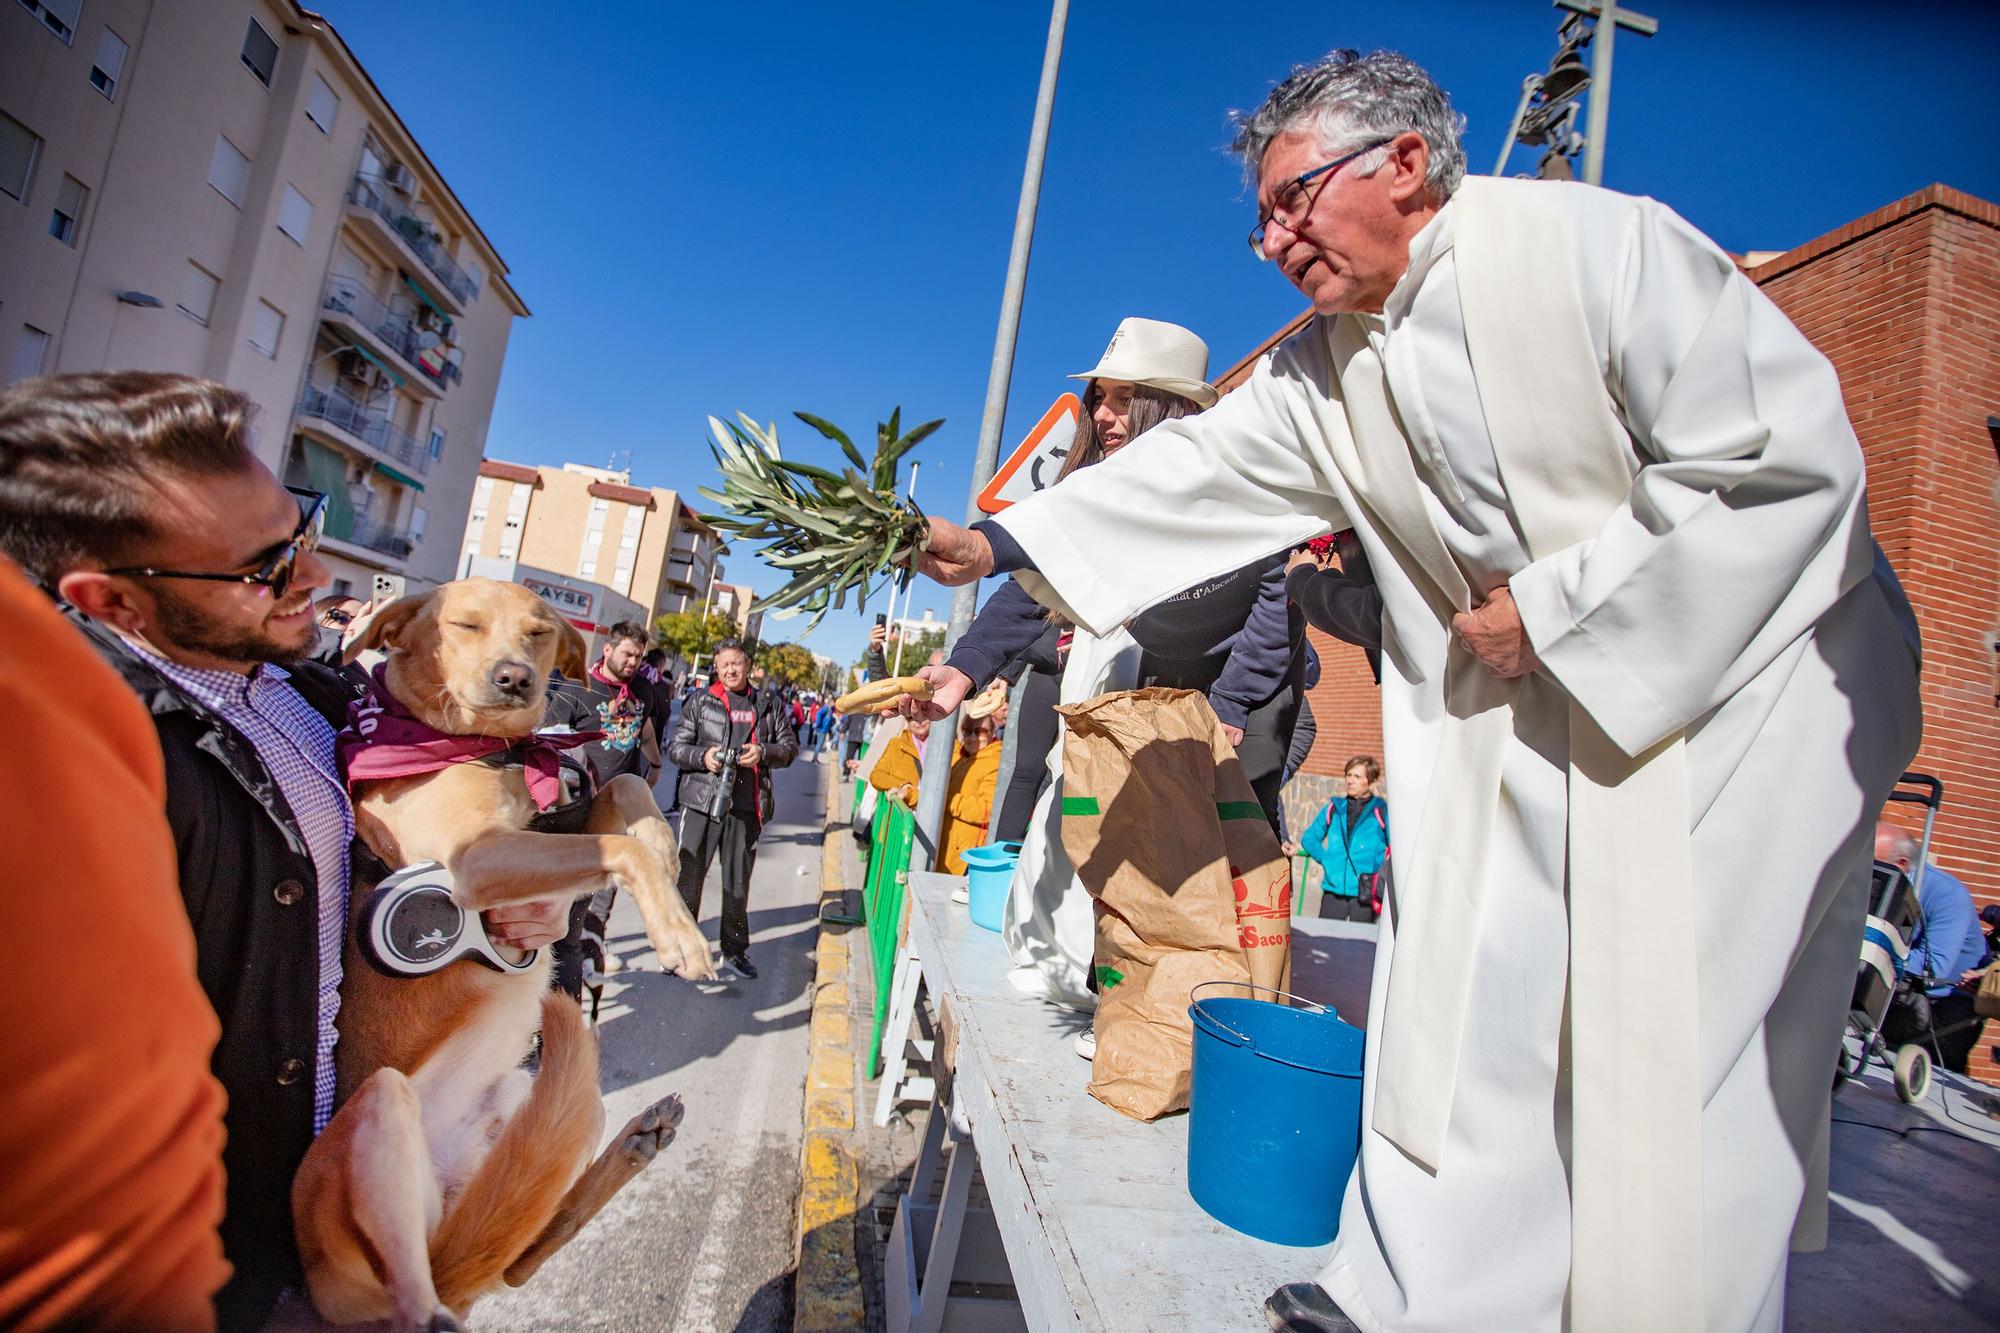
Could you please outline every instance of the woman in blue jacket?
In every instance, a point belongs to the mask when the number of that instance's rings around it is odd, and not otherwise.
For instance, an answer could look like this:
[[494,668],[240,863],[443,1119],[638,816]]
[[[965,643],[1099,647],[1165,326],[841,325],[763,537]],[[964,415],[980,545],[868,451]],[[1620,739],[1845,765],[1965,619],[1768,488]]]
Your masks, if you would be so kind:
[[1386,802],[1376,792],[1382,772],[1375,757],[1363,755],[1349,760],[1344,771],[1348,794],[1331,799],[1303,832],[1302,850],[1321,865],[1323,872],[1323,893],[1318,914],[1323,918],[1374,921],[1380,904],[1374,877],[1386,869],[1389,851]]

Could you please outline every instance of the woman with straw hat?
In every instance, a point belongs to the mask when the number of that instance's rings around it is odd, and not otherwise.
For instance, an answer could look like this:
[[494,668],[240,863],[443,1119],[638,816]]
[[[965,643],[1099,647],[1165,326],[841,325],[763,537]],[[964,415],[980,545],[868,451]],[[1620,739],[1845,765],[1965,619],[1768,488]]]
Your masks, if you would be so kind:
[[[1303,618],[1288,605],[1282,554],[1258,561],[1189,591],[1139,616],[1128,628],[1142,651],[1136,684],[1198,689],[1207,694],[1274,826],[1282,771],[1302,689]],[[1217,402],[1219,394],[1206,381],[1207,347],[1192,331],[1174,324],[1136,317],[1122,320],[1095,367],[1070,378],[1085,380],[1084,415],[1057,481],[1111,456],[1163,421],[1198,413]],[[938,686],[955,673],[982,687],[1051,628],[1045,611],[1012,581],[997,589],[944,664],[919,672]],[[1016,726],[1053,737],[1054,725],[1038,726],[1037,714],[1054,706],[1054,691],[1031,689]],[[1024,750],[1021,759],[1033,767],[1043,759]]]

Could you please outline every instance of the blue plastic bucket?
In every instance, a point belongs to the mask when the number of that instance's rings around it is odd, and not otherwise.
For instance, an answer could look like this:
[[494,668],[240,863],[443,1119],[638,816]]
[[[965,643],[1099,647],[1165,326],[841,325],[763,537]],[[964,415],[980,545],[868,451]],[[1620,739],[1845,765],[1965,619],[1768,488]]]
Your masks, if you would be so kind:
[[1209,982],[1195,987],[1189,1012],[1194,1028],[1188,1159],[1189,1192],[1208,1214],[1234,1229],[1276,1244],[1319,1247],[1337,1236],[1340,1209],[1359,1146],[1364,1032],[1339,1020],[1334,1010],[1277,991],[1231,982]]
[[969,849],[962,854],[967,870],[970,918],[976,925],[998,932],[1002,929],[1004,908],[1022,845],[1017,842],[1004,842]]

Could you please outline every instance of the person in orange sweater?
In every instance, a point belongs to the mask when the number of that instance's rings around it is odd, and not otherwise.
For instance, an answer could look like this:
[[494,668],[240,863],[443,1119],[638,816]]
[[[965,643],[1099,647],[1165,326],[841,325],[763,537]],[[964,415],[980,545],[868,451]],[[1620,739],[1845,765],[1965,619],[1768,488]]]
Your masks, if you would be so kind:
[[0,884],[7,884],[16,948],[0,973],[0,1278],[0,1329],[214,1329],[213,1296],[229,1275],[218,1231],[224,1208],[222,1160],[224,1091],[209,1069],[220,1026],[196,979],[194,938],[178,888],[175,849],[164,813],[164,769],[154,726],[136,697],[18,567],[0,557],[0,710],[11,732],[0,752]]
[[1001,697],[987,691],[965,704],[948,784],[943,847],[938,868],[946,874],[965,875],[964,852],[986,843],[997,785],[1002,748],[993,709]]
[[[948,782],[942,848],[935,868],[944,874],[965,875],[964,851],[985,843],[997,786],[1001,749],[997,735],[1004,715],[1005,691],[987,691],[965,703]],[[892,737],[868,778],[873,788],[914,808],[921,777],[921,754],[932,723],[919,719]]]

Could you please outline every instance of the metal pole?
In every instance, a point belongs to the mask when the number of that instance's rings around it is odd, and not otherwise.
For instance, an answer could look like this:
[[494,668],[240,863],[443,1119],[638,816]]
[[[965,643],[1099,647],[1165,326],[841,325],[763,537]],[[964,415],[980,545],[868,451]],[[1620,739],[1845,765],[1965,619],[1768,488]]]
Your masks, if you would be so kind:
[[1591,185],[1602,185],[1611,91],[1614,38],[1619,25],[1616,4],[1608,0],[1599,8],[1592,39],[1592,60],[1586,135],[1584,180]]
[[[889,593],[889,629],[892,634],[896,633],[898,625],[896,613],[896,588],[892,582]],[[901,635],[897,634],[896,650],[890,673],[891,677],[900,675],[900,666],[903,644]],[[912,462],[906,497],[913,501],[920,462]],[[909,603],[914,591],[914,574],[907,578],[904,590],[904,601],[903,618],[907,619]]]
[[[719,568],[712,565],[710,585],[701,610],[701,626],[704,631],[717,580],[721,572]],[[697,671],[702,653],[697,652],[694,656],[689,669],[690,676]]]
[[[983,415],[966,506],[967,524],[981,519],[976,498],[996,470],[1000,433],[1003,428],[1050,124],[1060,68],[1068,0],[1054,0],[1017,213]],[[916,823],[919,845],[935,850],[943,816],[957,722],[956,712],[935,723],[925,750]],[[977,599],[976,585],[965,585],[955,590],[946,638],[947,651],[971,623]]]
[[1497,177],[1503,174],[1516,143],[1521,126],[1536,90],[1541,86],[1542,76],[1538,74],[1530,74],[1523,82],[1521,96],[1492,174]]

